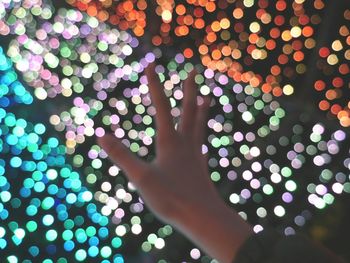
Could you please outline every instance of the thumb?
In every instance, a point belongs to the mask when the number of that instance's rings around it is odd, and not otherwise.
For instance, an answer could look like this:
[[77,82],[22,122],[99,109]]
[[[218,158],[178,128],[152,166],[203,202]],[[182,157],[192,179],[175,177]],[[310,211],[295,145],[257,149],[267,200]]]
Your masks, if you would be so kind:
[[142,173],[143,167],[146,164],[134,154],[117,138],[112,134],[106,134],[105,136],[97,138],[97,142],[108,155],[111,160],[116,164],[123,170],[125,171],[128,177],[132,181],[137,181]]

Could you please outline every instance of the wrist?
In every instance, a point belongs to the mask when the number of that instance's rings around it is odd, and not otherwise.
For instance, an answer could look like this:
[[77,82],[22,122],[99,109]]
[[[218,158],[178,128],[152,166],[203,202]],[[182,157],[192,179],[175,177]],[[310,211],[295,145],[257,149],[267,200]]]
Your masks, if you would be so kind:
[[187,203],[184,207],[183,214],[179,216],[174,224],[174,226],[211,256],[217,259],[221,262],[231,262],[242,245],[253,233],[252,227],[238,215],[238,213],[225,204],[224,201],[219,198],[212,198],[211,200],[194,203]]

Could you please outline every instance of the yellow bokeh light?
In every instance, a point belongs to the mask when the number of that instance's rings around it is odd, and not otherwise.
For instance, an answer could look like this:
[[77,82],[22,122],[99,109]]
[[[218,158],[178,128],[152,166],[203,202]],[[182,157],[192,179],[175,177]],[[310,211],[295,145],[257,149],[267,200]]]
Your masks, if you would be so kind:
[[289,84],[288,84],[283,87],[283,92],[285,95],[289,95],[288,96],[293,94],[294,93],[294,89],[293,86],[292,86]]
[[244,5],[244,6],[248,7],[252,7],[254,4],[254,0],[245,0],[243,1]]
[[292,39],[292,36],[289,30],[285,30],[284,32],[283,30],[282,36],[281,36],[283,40],[287,42],[288,41]]
[[266,59],[267,57],[267,51],[263,49],[262,48],[261,53],[260,59]]
[[343,49],[343,45],[342,44],[339,40],[335,40],[332,44],[332,49],[335,51],[339,51]]
[[252,33],[256,33],[260,31],[260,27],[259,23],[255,22],[252,22],[249,27],[249,28]]
[[252,53],[252,57],[257,60],[261,58],[261,51],[257,49],[254,49]]
[[327,59],[328,64],[333,65],[337,64],[339,61],[337,55],[333,54],[332,54],[328,56]]
[[291,32],[290,32],[293,38],[295,38],[300,37],[300,36],[302,32],[301,28],[297,26],[294,26],[291,30]]
[[163,10],[162,14],[161,17],[162,15],[162,20],[167,23],[168,21],[169,23],[172,19],[172,13],[168,10]]
[[221,30],[221,26],[219,21],[214,21],[211,26],[211,27],[214,32],[217,32]]
[[220,25],[222,29],[228,29],[230,26],[230,22],[227,18],[223,18],[220,22]]

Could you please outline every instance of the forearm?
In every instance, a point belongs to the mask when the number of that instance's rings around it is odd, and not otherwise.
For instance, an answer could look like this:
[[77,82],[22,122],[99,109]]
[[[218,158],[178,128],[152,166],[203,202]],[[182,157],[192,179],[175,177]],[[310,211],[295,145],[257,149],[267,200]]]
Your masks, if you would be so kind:
[[249,238],[240,249],[235,259],[234,263],[261,262],[272,262],[295,263],[295,262],[302,263],[343,263],[345,262],[330,251],[328,249],[300,234],[285,236],[280,234],[272,229],[265,229]]
[[181,216],[174,225],[181,232],[212,257],[218,260],[222,263],[231,263],[240,248],[243,244],[253,233],[252,227],[237,214],[234,210],[227,206],[221,199],[220,201],[189,207],[188,212]]

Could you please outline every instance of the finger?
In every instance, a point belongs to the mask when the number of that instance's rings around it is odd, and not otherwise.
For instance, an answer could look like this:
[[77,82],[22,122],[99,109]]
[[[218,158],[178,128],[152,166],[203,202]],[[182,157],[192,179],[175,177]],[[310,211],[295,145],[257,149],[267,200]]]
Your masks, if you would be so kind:
[[184,134],[190,134],[193,129],[194,125],[194,121],[196,114],[197,107],[196,103],[197,91],[197,87],[195,83],[195,76],[197,72],[193,69],[184,83],[184,92],[183,107],[183,111],[180,122],[179,131]]
[[153,103],[156,109],[156,113],[155,117],[156,121],[156,124],[158,128],[158,132],[161,133],[168,134],[174,131],[174,127],[171,114],[170,112],[171,108],[169,101],[164,92],[164,88],[161,84],[157,74],[155,71],[155,63],[151,63],[145,70],[146,76],[147,76],[149,89]]
[[138,181],[139,177],[142,175],[142,171],[145,164],[144,162],[132,153],[130,151],[118,138],[111,134],[106,134],[106,135],[97,139],[97,142],[108,155],[111,160],[118,165],[121,169],[125,171],[128,177],[132,181]]
[[204,141],[206,132],[206,128],[208,116],[208,112],[209,112],[211,98],[209,97],[205,97],[202,104],[198,106],[197,105],[197,109],[196,116],[194,125],[195,129],[195,141],[198,147],[200,147]]

